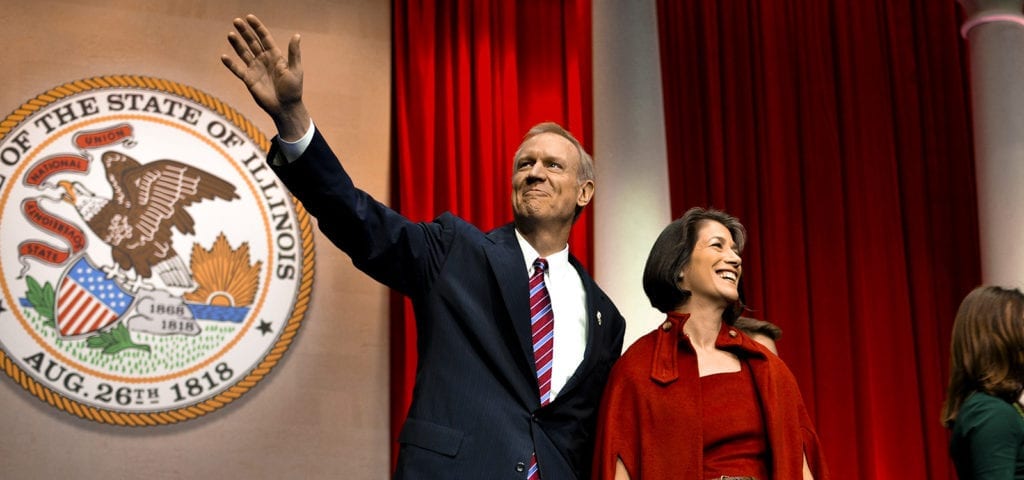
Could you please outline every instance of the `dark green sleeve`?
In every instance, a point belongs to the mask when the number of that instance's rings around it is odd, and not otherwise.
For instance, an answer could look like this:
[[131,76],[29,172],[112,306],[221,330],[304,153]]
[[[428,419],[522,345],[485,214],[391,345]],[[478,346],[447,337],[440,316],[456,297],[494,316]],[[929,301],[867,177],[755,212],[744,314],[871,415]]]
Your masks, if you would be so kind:
[[977,480],[994,479],[1005,480],[1014,478],[1021,446],[1024,441],[1024,430],[1021,418],[1013,406],[997,398],[986,395],[975,394],[964,406],[957,418],[958,429],[964,437],[971,461],[971,478]]

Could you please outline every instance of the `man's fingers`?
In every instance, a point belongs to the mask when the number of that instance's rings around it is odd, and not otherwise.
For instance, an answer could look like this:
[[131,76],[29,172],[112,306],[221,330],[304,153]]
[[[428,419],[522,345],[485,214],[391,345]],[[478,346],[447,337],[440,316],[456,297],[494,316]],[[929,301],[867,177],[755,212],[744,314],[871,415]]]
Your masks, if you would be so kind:
[[251,28],[246,21],[240,18],[234,18],[232,23],[238,33],[242,38],[245,43],[251,43],[254,38],[255,40],[255,35]]
[[[233,24],[241,38],[247,46],[254,56],[258,56],[264,49],[262,44],[249,22],[250,14],[245,20],[238,18],[234,19]],[[260,22],[256,19],[257,24]]]
[[245,80],[245,69],[227,55],[222,55],[221,58],[222,63],[239,79]]
[[238,35],[231,31],[228,35],[228,40],[237,55],[247,64],[251,63],[255,58],[249,48]]
[[299,34],[294,34],[289,43],[289,69],[293,71],[301,71],[301,59],[300,42],[301,38]]
[[[256,40],[259,44],[262,50],[273,51],[277,48],[273,38],[268,28],[253,14],[247,14],[245,20],[246,18],[247,25],[254,33]],[[254,53],[258,53],[258,51],[254,49]]]

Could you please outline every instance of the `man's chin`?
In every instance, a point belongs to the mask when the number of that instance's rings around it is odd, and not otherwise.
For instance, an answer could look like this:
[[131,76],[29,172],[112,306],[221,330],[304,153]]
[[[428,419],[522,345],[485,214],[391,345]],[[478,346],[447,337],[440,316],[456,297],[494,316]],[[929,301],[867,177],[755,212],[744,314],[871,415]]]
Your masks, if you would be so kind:
[[513,213],[516,224],[521,224],[530,223],[534,224],[571,222],[574,216],[574,212],[566,214],[559,214],[551,209],[549,205],[544,202],[523,202],[514,207]]
[[544,211],[543,205],[539,202],[529,200],[525,200],[520,202],[514,209],[514,216],[517,218],[538,218],[542,216]]

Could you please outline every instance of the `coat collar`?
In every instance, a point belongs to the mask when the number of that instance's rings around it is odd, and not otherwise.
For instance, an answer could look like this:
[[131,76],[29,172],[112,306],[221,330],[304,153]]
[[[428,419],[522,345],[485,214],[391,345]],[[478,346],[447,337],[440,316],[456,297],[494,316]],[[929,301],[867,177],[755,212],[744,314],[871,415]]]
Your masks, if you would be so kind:
[[[750,367],[759,400],[764,405],[770,405],[771,414],[764,415],[773,460],[770,465],[774,478],[799,478],[802,467],[801,449],[805,444],[805,429],[801,415],[806,416],[798,388],[782,361],[773,355],[765,348],[734,327],[723,323],[716,341],[716,347],[734,353]],[[686,381],[675,383],[680,378],[699,379],[699,367],[695,352],[682,329],[690,315],[671,313],[653,334],[655,338],[654,353],[652,358],[651,379],[661,386],[676,389],[678,397],[694,403],[680,410],[682,416],[675,420],[682,425],[700,422],[696,412],[702,400],[699,382]],[[685,464],[692,465],[699,471],[703,470],[699,429],[687,429],[682,435],[688,437],[684,444],[692,445],[690,449],[679,453]],[[808,455],[808,461],[815,460],[811,470],[821,472],[816,438],[812,450]],[[815,478],[825,478],[823,474]]]
[[[693,348],[683,328],[690,315],[686,313],[669,312],[666,319],[656,330],[655,348],[652,362],[651,379],[660,384],[666,385],[678,379],[678,363],[679,349],[684,348],[693,352]],[[715,344],[718,349],[729,351],[741,357],[765,358],[764,352],[748,337],[733,326],[723,323],[718,334]]]

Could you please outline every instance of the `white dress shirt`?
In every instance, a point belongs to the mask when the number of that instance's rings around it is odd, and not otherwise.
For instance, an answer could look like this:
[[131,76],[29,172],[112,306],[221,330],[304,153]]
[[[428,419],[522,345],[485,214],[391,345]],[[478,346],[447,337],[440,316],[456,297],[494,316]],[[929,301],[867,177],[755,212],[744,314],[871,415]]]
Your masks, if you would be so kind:
[[271,159],[271,163],[275,165],[283,165],[291,162],[297,159],[307,149],[313,138],[315,130],[315,126],[311,118],[309,126],[303,137],[293,142],[287,141],[279,137],[279,146],[281,154],[285,157],[283,162],[280,158]]
[[[569,261],[568,244],[564,249],[547,257],[548,267],[543,277],[551,300],[554,317],[554,337],[551,388],[551,401],[553,401],[577,369],[583,359],[586,347],[587,329],[586,295],[582,280],[577,271]],[[524,256],[524,260],[528,275],[532,276],[534,270],[533,263],[540,256],[517,229],[516,236]]]

